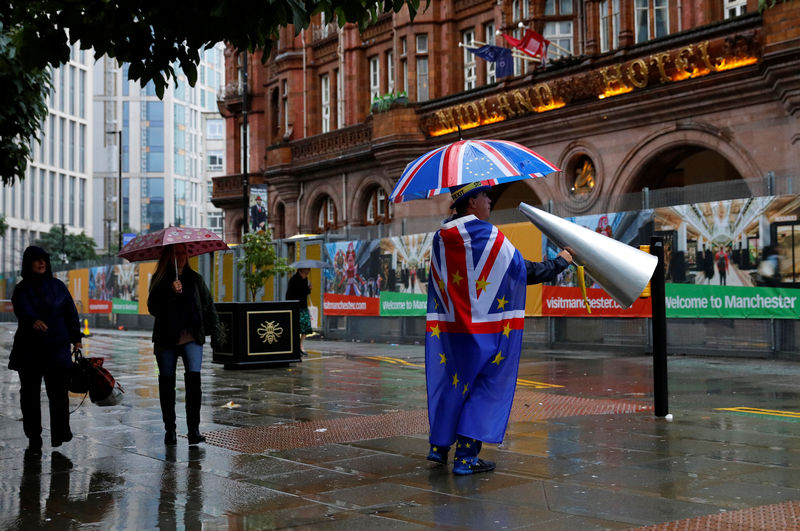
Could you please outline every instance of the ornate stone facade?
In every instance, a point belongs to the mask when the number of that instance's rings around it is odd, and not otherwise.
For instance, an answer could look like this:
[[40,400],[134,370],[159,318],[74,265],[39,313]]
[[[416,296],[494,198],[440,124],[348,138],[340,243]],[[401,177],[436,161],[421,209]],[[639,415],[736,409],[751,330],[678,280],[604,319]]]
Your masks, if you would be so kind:
[[[473,73],[459,44],[466,34],[482,37],[493,28],[509,33],[517,28],[511,2],[471,1],[435,2],[412,23],[405,14],[382,16],[376,24],[362,33],[350,25],[335,32],[316,26],[296,37],[290,28],[282,32],[280,43],[265,65],[251,56],[250,123],[250,183],[267,183],[271,226],[279,236],[323,230],[447,213],[446,197],[375,208],[376,202],[384,201],[407,163],[426,151],[457,139],[459,127],[464,138],[501,138],[527,145],[563,169],[549,177],[501,186],[494,193],[496,208],[513,208],[521,200],[535,205],[555,200],[577,214],[599,209],[612,211],[620,207],[619,198],[629,192],[707,182],[796,173],[798,165],[800,90],[800,2],[783,2],[759,15],[755,1],[748,3],[746,15],[725,20],[721,2],[684,1],[681,12],[671,3],[666,14],[669,34],[637,43],[633,0],[621,0],[617,47],[603,52],[601,1],[573,1],[572,14],[547,15],[542,2],[532,2],[525,23],[546,35],[551,21],[572,23],[574,56],[491,83],[486,62],[478,58]],[[240,149],[241,96],[225,94],[220,104],[228,117],[228,176],[215,179],[214,203],[233,212],[225,234],[233,241],[238,239],[235,213],[241,210],[227,191],[241,186]],[[385,111],[372,105],[374,91],[389,98]],[[236,54],[229,54],[228,80],[236,80]],[[464,88],[474,72],[476,88]]]

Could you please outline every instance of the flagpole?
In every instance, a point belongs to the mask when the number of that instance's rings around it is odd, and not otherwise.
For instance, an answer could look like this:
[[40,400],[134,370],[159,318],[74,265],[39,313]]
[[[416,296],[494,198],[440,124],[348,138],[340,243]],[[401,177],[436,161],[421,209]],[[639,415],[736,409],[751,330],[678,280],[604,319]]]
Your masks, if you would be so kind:
[[[540,59],[535,57],[529,56],[521,52],[516,51],[512,49],[512,57],[524,60],[531,62],[536,62],[541,63]],[[485,46],[488,44],[473,40],[472,43],[481,46]],[[459,41],[459,47],[470,47]]]
[[[550,40],[548,46],[551,46],[559,50],[568,55],[572,55],[574,54],[570,51],[558,45],[551,41]],[[529,29],[524,25],[523,21],[518,23],[518,28],[523,29]]]
[[[541,63],[541,58],[531,56],[510,47],[510,49],[514,58],[522,59],[528,61],[532,61]],[[474,45],[485,46],[489,44],[474,40],[472,42]],[[462,47],[467,46],[460,42],[459,41],[459,46]]]

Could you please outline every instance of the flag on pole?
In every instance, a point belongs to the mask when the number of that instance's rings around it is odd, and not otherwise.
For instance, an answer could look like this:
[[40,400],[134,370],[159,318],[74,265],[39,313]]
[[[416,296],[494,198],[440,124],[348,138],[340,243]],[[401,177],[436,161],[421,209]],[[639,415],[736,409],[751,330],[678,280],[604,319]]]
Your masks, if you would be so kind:
[[494,62],[496,66],[495,73],[497,79],[513,75],[514,69],[512,57],[512,53],[510,49],[491,45],[485,45],[478,48],[465,47],[466,49],[481,58],[489,62]]
[[512,46],[520,50],[526,54],[532,57],[540,58],[543,66],[546,62],[547,48],[550,42],[541,35],[529,29],[525,33],[524,37],[520,40],[505,34],[502,35],[507,42]]

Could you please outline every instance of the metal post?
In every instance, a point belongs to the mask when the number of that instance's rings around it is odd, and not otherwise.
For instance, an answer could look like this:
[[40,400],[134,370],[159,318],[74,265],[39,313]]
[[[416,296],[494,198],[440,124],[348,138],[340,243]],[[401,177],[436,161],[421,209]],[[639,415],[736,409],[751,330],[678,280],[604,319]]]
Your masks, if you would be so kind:
[[123,131],[119,129],[118,134],[118,252],[122,250],[123,234],[123,190],[122,167],[122,135]]
[[247,110],[248,102],[247,98],[248,92],[247,66],[248,56],[246,49],[243,53],[242,74],[242,124],[243,124],[241,137],[242,149],[242,164],[243,206],[243,235],[249,232],[248,210],[249,204],[249,168],[247,163],[248,157],[248,144],[247,140],[248,132],[248,115]]
[[61,223],[62,234],[61,235],[61,248],[62,262],[65,263],[67,262],[67,258],[65,246],[65,234],[66,232],[65,223]]
[[650,253],[658,258],[658,262],[651,283],[652,324],[653,346],[653,380],[654,412],[656,417],[665,417],[668,413],[668,393],[666,321],[665,288],[664,239],[660,235],[651,237]]
[[650,208],[650,192],[649,187],[644,187],[642,190],[642,209],[646,210]]

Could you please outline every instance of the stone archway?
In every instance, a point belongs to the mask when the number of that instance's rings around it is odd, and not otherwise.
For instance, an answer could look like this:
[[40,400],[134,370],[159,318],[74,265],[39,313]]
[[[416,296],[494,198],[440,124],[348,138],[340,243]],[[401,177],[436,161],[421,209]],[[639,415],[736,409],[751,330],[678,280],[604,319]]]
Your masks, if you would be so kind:
[[274,233],[273,235],[274,239],[282,239],[288,236],[286,228],[286,211],[284,203],[280,201],[276,203],[274,221]]
[[761,172],[747,151],[722,130],[708,124],[692,123],[688,124],[677,124],[669,129],[660,131],[644,139],[631,150],[618,169],[613,180],[613,189],[610,196],[617,197],[623,194],[640,191],[645,187],[652,189],[679,187],[715,182],[738,181],[761,176]]
[[[307,202],[302,202],[308,205],[301,217],[306,221],[303,230],[310,232],[318,232],[322,229],[319,226],[319,218],[321,210],[326,210],[326,215],[331,205],[333,208],[332,212],[333,220],[329,222],[326,219],[323,232],[337,227],[342,218],[341,209],[337,195],[332,187],[328,184],[322,184],[311,192]],[[326,206],[329,200],[330,200],[330,206]]]
[[542,205],[542,200],[532,188],[527,180],[521,180],[502,184],[493,187],[488,194],[492,201],[492,211],[499,212],[517,208],[520,202],[524,202],[530,205]]

